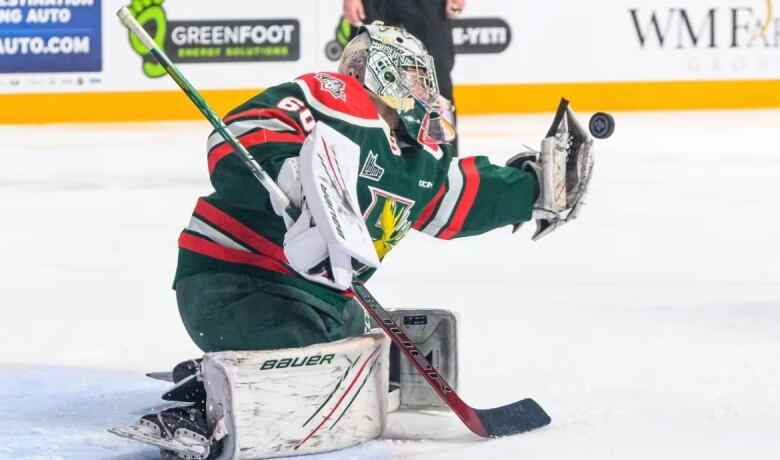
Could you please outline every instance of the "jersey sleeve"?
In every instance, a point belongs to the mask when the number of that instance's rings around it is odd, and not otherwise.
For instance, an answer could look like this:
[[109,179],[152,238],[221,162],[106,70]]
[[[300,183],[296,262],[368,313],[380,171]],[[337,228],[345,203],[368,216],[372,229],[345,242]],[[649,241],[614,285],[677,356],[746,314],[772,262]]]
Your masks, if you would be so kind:
[[[229,130],[250,153],[265,171],[275,180],[285,160],[298,155],[306,134],[302,126],[299,112],[284,109],[279,107],[296,108],[283,102],[290,92],[289,84],[269,89],[233,110],[224,118],[224,122]],[[211,182],[218,195],[232,204],[243,208],[268,210],[270,205],[268,193],[233,149],[216,130],[208,137],[208,168]]]
[[531,219],[533,205],[538,193],[538,184],[535,176],[531,173],[514,168],[494,165],[485,157],[477,156],[453,160],[448,167],[446,178],[431,201],[426,206],[413,225],[415,229],[444,240],[481,234],[503,226],[520,223]]

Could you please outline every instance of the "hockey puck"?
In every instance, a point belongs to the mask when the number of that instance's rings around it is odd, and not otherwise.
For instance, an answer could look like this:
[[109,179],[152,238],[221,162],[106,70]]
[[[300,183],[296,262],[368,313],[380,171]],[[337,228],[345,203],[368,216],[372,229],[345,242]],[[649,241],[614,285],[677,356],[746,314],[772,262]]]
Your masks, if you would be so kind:
[[603,112],[597,112],[590,118],[589,125],[589,132],[596,138],[601,139],[605,139],[609,137],[613,134],[615,127],[615,123],[614,119],[610,114]]

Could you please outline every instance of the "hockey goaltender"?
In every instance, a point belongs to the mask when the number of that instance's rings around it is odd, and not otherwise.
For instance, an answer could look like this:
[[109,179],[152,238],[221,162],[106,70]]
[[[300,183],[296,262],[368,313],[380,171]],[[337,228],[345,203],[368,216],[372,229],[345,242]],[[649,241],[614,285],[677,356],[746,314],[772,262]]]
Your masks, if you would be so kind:
[[[457,376],[456,319],[448,311],[397,311],[390,314],[404,329],[382,316],[375,300],[360,287],[411,228],[444,240],[481,234],[496,228],[536,220],[535,240],[577,216],[593,167],[592,140],[582,129],[564,100],[539,151],[516,155],[504,166],[493,165],[485,156],[455,158],[450,145],[454,135],[451,104],[439,94],[433,61],[421,42],[404,30],[377,22],[362,27],[344,50],[337,73],[311,73],[266,90],[232,110],[223,120],[230,134],[214,131],[208,139],[207,167],[215,192],[198,200],[189,223],[180,235],[178,265],[174,286],[182,322],[195,344],[206,353],[202,358],[178,364],[171,373],[151,374],[175,383],[162,397],[180,405],[143,416],[137,424],[111,432],[159,447],[163,457],[174,459],[253,459],[309,454],[340,449],[380,437],[390,410],[439,407],[452,409],[475,433],[485,436],[508,435],[547,425],[551,419],[530,399],[492,410],[472,410],[454,393]],[[246,158],[226,140],[234,136],[285,194],[274,194],[247,165]],[[292,205],[300,214],[286,211]]]

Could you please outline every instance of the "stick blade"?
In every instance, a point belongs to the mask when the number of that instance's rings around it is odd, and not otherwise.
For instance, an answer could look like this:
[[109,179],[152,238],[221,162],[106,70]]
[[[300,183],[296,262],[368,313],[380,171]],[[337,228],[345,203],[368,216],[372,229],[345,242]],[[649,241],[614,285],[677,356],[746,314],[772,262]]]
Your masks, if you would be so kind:
[[533,430],[547,425],[551,423],[551,418],[540,405],[530,398],[528,398],[511,404],[491,409],[475,409],[476,414],[485,429],[487,436],[493,438],[518,434]]

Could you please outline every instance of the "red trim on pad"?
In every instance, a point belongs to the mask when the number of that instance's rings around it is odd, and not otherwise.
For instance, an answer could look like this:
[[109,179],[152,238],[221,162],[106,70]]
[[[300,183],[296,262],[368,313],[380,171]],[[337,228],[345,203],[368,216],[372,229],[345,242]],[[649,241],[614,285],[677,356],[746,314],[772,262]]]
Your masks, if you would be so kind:
[[366,360],[361,366],[355,376],[332,409],[330,411],[316,427],[299,443],[295,446],[294,450],[297,450],[301,446],[317,432],[334,413],[356,382],[365,369],[367,364],[372,361],[372,358],[381,350],[378,347]]

